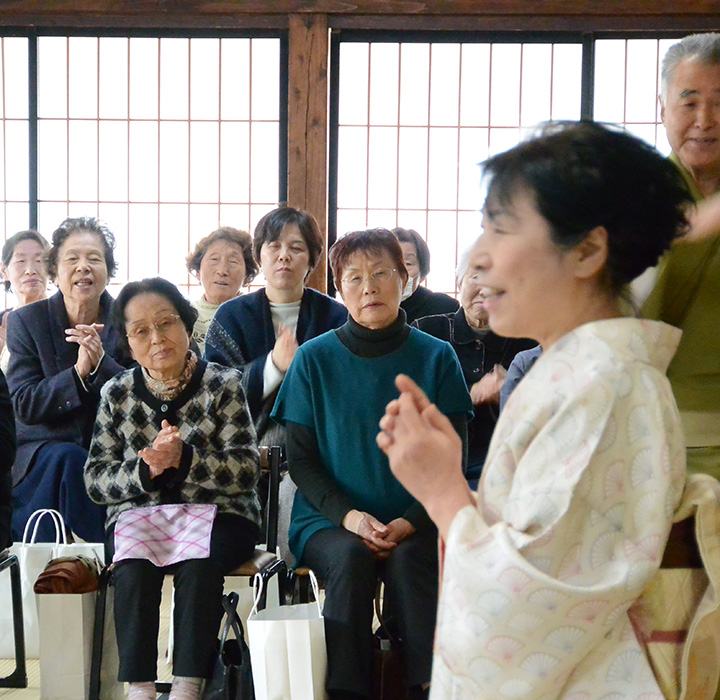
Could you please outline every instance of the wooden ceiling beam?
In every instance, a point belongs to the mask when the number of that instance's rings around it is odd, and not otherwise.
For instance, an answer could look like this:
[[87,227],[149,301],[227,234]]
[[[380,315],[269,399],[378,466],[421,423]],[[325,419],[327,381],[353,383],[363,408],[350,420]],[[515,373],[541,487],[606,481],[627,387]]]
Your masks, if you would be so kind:
[[526,0],[178,0],[23,0],[4,0],[0,5],[0,26],[156,28],[287,28],[289,14],[326,14],[330,26],[357,27],[408,28],[408,21],[420,21],[417,28],[427,28],[422,19],[437,22],[433,28],[450,30],[460,28],[477,29],[475,21],[483,21],[483,27],[491,30],[508,29],[558,29],[560,25],[568,29],[620,29],[636,28],[678,30],[712,26],[720,15],[720,0]]

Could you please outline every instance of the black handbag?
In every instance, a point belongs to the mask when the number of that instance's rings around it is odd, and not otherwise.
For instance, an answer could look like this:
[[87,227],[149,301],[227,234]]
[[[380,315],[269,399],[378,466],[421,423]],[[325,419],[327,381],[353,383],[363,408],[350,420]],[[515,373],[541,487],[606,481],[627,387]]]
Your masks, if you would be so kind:
[[[211,675],[206,684],[202,700],[255,700],[249,650],[245,640],[242,623],[237,612],[237,607],[239,596],[235,591],[223,596],[222,604],[225,614]],[[236,639],[227,639],[231,628],[234,632]]]

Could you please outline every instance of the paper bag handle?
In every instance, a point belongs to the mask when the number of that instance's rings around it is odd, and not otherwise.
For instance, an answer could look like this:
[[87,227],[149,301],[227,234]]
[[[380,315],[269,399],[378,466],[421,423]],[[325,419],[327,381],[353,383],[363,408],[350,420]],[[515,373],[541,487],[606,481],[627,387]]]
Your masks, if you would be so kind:
[[255,615],[258,611],[257,607],[259,602],[262,595],[263,585],[263,580],[262,576],[258,573],[256,573],[253,578],[253,605],[251,610],[250,615]]
[[[55,544],[58,545],[62,543],[63,545],[67,544],[67,540],[63,517],[60,512],[52,509],[39,509],[32,513],[27,522],[24,530],[22,544],[34,544],[36,540],[37,532],[41,519],[48,514],[51,516],[55,525]],[[27,538],[30,526],[34,521],[34,525],[29,543]]]
[[[262,595],[263,587],[263,577],[259,574],[255,574],[253,581],[253,604],[250,615],[255,615],[258,611],[257,607]],[[315,600],[318,610],[318,615],[322,618],[322,611],[319,598],[319,585],[315,574],[312,569],[308,569],[308,574],[313,590]]]

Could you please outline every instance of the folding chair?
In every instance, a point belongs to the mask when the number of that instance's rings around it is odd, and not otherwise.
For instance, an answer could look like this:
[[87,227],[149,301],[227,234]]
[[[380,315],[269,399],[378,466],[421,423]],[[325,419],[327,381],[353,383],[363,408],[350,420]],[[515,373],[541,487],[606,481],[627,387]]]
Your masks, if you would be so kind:
[[[287,578],[287,567],[284,561],[276,556],[277,540],[277,521],[278,499],[281,458],[281,448],[277,446],[261,449],[261,469],[269,473],[269,486],[266,519],[266,549],[256,548],[252,558],[226,576],[247,577],[251,580],[259,573],[263,579],[263,597],[259,606],[264,607],[268,581],[274,576],[278,575],[279,592],[281,601],[285,599],[285,586]],[[89,696],[88,700],[100,700],[100,681],[104,635],[105,616],[108,587],[112,585],[112,566],[108,566],[103,571],[100,578],[93,633],[93,644]],[[156,690],[160,693],[169,692],[171,684],[156,682]]]
[[22,598],[19,562],[16,555],[10,554],[9,550],[5,550],[0,553],[0,572],[9,568],[11,584],[11,596],[13,616],[14,641],[15,651],[15,670],[7,676],[0,679],[0,688],[26,688],[28,683],[26,668]]

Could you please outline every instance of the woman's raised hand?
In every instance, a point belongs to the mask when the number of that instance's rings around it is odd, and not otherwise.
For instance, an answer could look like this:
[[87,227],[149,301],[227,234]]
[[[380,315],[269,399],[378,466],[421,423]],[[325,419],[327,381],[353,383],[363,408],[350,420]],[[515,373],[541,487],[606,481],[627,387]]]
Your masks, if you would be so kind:
[[155,478],[169,468],[179,468],[183,445],[179,429],[175,426],[170,425],[167,420],[162,420],[161,429],[149,448],[144,448],[138,452],[139,457],[148,465],[151,478]]
[[470,389],[470,393],[472,402],[475,406],[487,403],[499,405],[500,401],[500,395],[503,384],[507,375],[507,371],[502,365],[496,364],[491,371],[486,374],[477,382],[472,385]]
[[272,353],[272,361],[276,368],[282,372],[286,372],[290,365],[298,348],[298,344],[295,335],[286,327],[281,325]]
[[69,328],[65,330],[67,342],[73,342],[79,344],[78,357],[75,368],[80,378],[84,380],[90,374],[94,371],[104,356],[104,351],[102,341],[99,334],[104,329],[104,324],[92,323],[94,324],[79,324],[73,328]]

